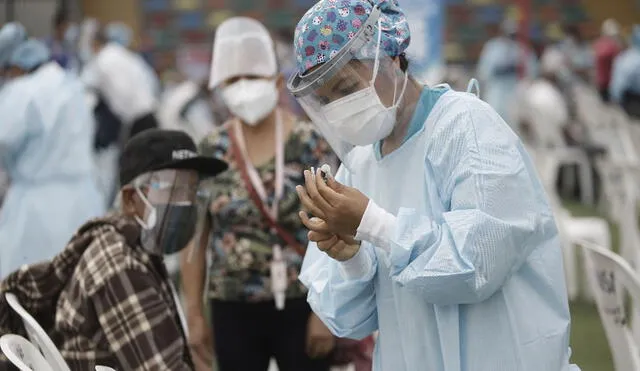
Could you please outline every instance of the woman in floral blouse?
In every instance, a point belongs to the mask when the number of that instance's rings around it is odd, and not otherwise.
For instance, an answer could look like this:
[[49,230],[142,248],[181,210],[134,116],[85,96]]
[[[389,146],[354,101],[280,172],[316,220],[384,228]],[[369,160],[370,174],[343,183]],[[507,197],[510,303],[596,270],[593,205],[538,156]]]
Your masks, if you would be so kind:
[[[328,355],[336,345],[333,336],[311,311],[306,301],[306,289],[297,279],[307,242],[307,231],[297,215],[301,207],[294,186],[304,183],[303,170],[327,164],[334,165],[337,159],[309,123],[299,121],[294,115],[278,105],[278,96],[285,82],[278,74],[273,42],[264,26],[255,20],[239,17],[229,19],[218,27],[215,40],[210,87],[218,90],[234,117],[201,142],[201,153],[227,160],[231,167],[209,184],[210,197],[203,235],[195,249],[187,249],[182,261],[182,272],[191,347],[194,358],[205,370],[211,363],[210,331],[203,312],[203,295],[211,301],[213,332],[219,370],[266,371],[271,357],[276,358],[280,371],[329,370]],[[211,267],[206,267],[207,249],[213,257]],[[205,285],[206,269],[210,271]]]

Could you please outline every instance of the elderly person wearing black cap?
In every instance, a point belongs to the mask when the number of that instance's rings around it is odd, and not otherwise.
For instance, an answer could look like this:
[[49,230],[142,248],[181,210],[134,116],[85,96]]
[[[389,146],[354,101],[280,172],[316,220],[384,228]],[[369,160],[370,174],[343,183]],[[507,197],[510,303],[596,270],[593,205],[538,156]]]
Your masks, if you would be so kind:
[[194,234],[196,221],[196,196],[201,179],[224,171],[228,166],[222,161],[197,155],[193,141],[183,132],[152,129],[135,136],[125,147],[120,161],[121,209],[119,213],[87,223],[74,236],[64,250],[51,261],[24,267],[8,276],[0,285],[0,336],[9,333],[25,334],[19,318],[7,305],[4,293],[12,293],[47,331],[72,370],[91,370],[96,365],[105,365],[120,370],[192,370],[193,366],[170,280],[163,262],[163,255],[176,252],[185,247]]

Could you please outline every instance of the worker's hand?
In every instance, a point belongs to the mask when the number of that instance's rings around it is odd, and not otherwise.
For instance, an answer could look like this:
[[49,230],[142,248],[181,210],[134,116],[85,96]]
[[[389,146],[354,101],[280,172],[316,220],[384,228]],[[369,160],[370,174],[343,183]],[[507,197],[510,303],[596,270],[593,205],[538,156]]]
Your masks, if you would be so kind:
[[296,189],[299,197],[305,209],[315,216],[323,220],[326,223],[318,223],[314,229],[307,226],[310,230],[327,234],[333,234],[351,236],[355,235],[368,205],[369,199],[357,189],[340,184],[333,177],[329,177],[325,183],[321,175],[319,168],[314,176],[309,170],[304,170],[305,186],[297,186]]
[[306,352],[310,358],[314,359],[327,357],[334,348],[336,343],[335,338],[330,331],[315,314],[311,313],[308,321],[306,345]]
[[212,339],[212,331],[203,315],[199,314],[190,315],[187,321],[188,323],[188,342],[193,360],[196,367],[196,371],[211,371],[213,366],[214,358],[214,345]]
[[301,212],[300,216],[303,222],[310,230],[308,233],[309,240],[315,242],[320,250],[324,252],[332,258],[338,261],[347,261],[357,254],[361,244],[353,238],[353,237],[313,231],[314,225],[321,224],[325,222],[318,218],[313,218],[309,219],[305,212]]

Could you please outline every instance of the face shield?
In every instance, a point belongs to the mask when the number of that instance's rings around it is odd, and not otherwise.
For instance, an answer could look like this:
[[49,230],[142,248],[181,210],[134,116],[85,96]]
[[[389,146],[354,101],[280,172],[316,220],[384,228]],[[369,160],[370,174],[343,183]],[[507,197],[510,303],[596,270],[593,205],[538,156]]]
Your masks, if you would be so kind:
[[144,206],[142,217],[136,216],[135,218],[142,228],[141,237],[141,244],[149,251],[165,255],[174,254],[185,248],[192,238],[199,234],[200,224],[204,219],[205,202],[199,202],[208,198],[196,172],[192,170],[180,170],[168,169],[142,175],[133,181],[134,189]]
[[358,167],[354,155],[354,147],[371,145],[388,136],[396,125],[396,112],[405,90],[408,76],[397,67],[397,62],[384,51],[381,44],[382,36],[380,9],[375,5],[369,17],[359,30],[347,44],[327,61],[301,75],[296,73],[289,80],[288,87],[299,103],[345,165],[352,172]]

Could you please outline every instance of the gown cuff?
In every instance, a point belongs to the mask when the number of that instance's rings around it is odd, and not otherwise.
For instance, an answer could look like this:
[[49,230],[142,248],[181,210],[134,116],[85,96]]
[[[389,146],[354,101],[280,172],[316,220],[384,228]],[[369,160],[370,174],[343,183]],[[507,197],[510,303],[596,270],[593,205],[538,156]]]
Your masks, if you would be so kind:
[[340,272],[342,277],[346,280],[356,280],[366,276],[369,272],[371,268],[372,264],[372,260],[369,254],[365,251],[363,246],[361,246],[357,253],[350,259],[346,261],[340,262]]
[[390,248],[391,232],[395,229],[396,217],[379,206],[372,200],[369,200],[369,202],[356,233],[355,239],[361,241],[367,241],[373,245],[381,248],[390,253]]

